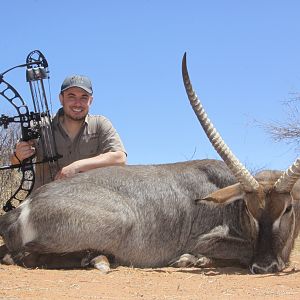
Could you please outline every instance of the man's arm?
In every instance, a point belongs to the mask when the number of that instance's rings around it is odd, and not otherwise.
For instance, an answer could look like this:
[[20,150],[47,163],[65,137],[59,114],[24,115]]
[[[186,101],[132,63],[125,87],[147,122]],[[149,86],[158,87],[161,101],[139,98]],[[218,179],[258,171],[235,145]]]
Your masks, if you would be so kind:
[[113,152],[107,152],[103,154],[101,154],[91,158],[83,159],[74,162],[66,166],[59,171],[55,177],[55,180],[64,178],[69,177],[77,173],[85,172],[92,169],[109,166],[121,166],[126,164],[126,154],[122,151],[115,151]]

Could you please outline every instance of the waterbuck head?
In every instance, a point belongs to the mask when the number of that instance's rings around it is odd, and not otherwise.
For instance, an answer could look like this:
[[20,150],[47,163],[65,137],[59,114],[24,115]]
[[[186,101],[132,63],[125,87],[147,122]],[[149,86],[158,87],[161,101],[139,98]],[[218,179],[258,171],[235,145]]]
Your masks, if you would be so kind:
[[239,183],[219,190],[200,200],[212,201],[221,205],[225,205],[230,202],[238,200],[244,200],[246,209],[245,213],[249,219],[249,224],[252,224],[248,230],[251,234],[253,241],[253,256],[249,266],[252,273],[272,273],[280,271],[285,267],[289,260],[290,254],[299,230],[299,222],[297,217],[300,213],[300,207],[299,203],[300,191],[297,181],[300,177],[300,159],[297,159],[295,163],[284,172],[274,171],[265,171],[260,173],[255,177],[244,167],[227,146],[207,116],[197,96],[192,87],[188,73],[186,63],[186,54],[184,54],[182,65],[182,72],[185,88],[189,99],[195,113],[212,145],[227,165],[236,178]]

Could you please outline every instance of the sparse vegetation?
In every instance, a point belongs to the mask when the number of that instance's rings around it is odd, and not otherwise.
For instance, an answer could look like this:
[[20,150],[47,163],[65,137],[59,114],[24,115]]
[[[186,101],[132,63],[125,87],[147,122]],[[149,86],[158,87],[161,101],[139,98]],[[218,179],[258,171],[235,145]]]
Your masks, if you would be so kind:
[[274,141],[279,142],[283,141],[288,144],[293,146],[297,152],[300,150],[300,115],[299,111],[300,97],[298,93],[290,99],[282,103],[286,112],[286,121],[280,122],[272,121],[274,122],[264,123],[262,125],[266,131]]
[[[8,200],[13,194],[19,186],[22,175],[17,169],[8,169],[6,170],[0,170],[0,206],[1,204],[0,214],[3,214],[2,207],[4,202]],[[10,156],[13,150],[13,146],[14,146],[18,138],[18,130],[16,126],[11,126],[5,130],[3,127],[0,127],[0,165],[1,167],[10,165]]]

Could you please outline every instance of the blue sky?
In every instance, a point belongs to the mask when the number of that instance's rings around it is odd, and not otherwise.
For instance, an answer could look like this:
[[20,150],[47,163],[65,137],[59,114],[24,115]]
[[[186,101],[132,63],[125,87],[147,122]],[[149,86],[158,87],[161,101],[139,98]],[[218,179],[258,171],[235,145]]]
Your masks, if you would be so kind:
[[[261,122],[284,121],[287,113],[284,108],[283,102],[300,89],[300,24],[299,20],[300,2],[287,0],[283,1],[254,1],[146,0],[133,1],[51,0],[11,0],[0,3],[1,14],[0,73],[14,65],[23,63],[28,53],[35,49],[41,50],[49,62],[52,105],[54,113],[59,108],[58,95],[61,83],[66,76],[74,73],[87,75],[92,79],[95,93],[91,113],[108,116],[120,134],[127,149],[129,164],[149,164],[218,157],[204,134],[188,102],[181,79],[181,61],[183,54],[187,51],[188,67],[193,85],[209,116],[229,146],[239,159],[251,169],[286,169],[298,155],[289,145],[273,142],[262,128],[256,125],[254,119]],[[5,79],[15,86],[30,105],[29,89],[25,80],[24,70],[16,70],[6,75]],[[1,99],[0,107],[4,107],[5,100]]]

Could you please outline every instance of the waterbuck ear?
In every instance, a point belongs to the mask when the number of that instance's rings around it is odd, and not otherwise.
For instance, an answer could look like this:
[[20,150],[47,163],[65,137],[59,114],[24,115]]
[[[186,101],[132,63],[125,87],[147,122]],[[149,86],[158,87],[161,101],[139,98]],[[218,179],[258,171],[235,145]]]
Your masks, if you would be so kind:
[[236,183],[236,184],[220,189],[214,192],[213,192],[205,197],[204,198],[195,200],[196,204],[204,200],[205,201],[211,201],[217,203],[226,203],[235,201],[244,197],[245,193],[240,183]]

